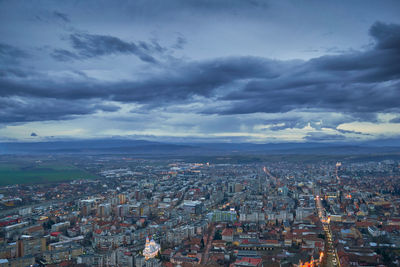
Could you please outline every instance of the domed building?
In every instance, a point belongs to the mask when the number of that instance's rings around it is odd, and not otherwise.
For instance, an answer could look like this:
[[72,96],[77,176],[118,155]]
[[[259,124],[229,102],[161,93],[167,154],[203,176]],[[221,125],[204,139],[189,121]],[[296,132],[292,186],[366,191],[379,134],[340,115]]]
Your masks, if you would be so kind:
[[160,250],[160,245],[156,243],[153,239],[149,240],[149,239],[147,236],[145,247],[143,251],[143,255],[145,258],[147,260],[151,258],[154,258]]

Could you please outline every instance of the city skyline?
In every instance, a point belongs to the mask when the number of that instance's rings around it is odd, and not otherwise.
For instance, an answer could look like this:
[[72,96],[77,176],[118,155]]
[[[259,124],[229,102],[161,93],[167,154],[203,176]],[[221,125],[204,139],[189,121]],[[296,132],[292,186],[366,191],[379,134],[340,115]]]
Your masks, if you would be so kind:
[[117,4],[107,1],[63,2],[40,1],[24,2],[0,1],[0,93],[0,141],[41,141],[74,138],[88,139],[117,137],[166,141],[275,142],[349,142],[400,138],[399,90],[400,74],[400,3],[396,1],[339,1],[334,3],[313,1],[175,1],[122,1]]

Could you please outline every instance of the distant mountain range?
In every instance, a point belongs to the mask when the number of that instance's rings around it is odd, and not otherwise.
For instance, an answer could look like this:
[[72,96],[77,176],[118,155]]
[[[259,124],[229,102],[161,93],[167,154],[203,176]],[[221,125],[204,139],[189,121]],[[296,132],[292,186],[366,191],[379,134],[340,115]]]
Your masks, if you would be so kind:
[[266,144],[244,143],[165,143],[141,140],[115,139],[96,139],[94,140],[73,140],[57,141],[35,142],[6,142],[0,143],[0,154],[106,154],[159,155],[203,155],[246,154],[315,154],[334,155],[396,153],[400,153],[400,143],[396,140],[384,140],[360,143],[270,143]]

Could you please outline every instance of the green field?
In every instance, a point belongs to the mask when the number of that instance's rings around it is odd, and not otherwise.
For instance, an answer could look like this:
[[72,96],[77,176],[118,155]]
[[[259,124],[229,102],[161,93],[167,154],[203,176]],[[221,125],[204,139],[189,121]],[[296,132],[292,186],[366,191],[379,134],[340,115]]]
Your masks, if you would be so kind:
[[86,179],[97,178],[97,176],[80,169],[72,165],[65,164],[59,163],[40,163],[40,164],[29,162],[31,163],[0,163],[0,186],[15,184],[40,183],[47,183],[71,180],[76,179]]

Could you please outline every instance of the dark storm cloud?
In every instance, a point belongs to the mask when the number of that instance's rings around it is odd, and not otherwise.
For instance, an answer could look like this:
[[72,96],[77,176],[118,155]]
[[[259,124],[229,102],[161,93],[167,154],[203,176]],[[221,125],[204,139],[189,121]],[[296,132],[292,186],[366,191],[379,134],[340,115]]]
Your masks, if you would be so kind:
[[221,99],[237,102],[230,108],[219,112],[225,114],[233,114],[263,112],[284,112],[299,108],[317,108],[332,111],[362,113],[399,110],[397,101],[400,97],[400,27],[396,25],[377,23],[371,27],[371,35],[375,38],[376,44],[372,49],[362,52],[355,52],[342,55],[320,57],[303,63],[274,79],[251,80],[243,90],[234,92]]
[[7,67],[3,69],[0,69],[0,78],[3,77],[10,77],[25,78],[29,76],[29,73],[23,70],[17,68],[13,68]]
[[64,22],[69,23],[70,21],[70,19],[68,15],[64,13],[58,11],[54,11],[53,14],[54,16],[58,18]]
[[58,61],[68,61],[77,60],[81,59],[81,57],[74,53],[70,51],[63,49],[55,49],[51,54],[52,57]]
[[173,46],[173,48],[178,49],[183,49],[185,44],[187,43],[186,37],[185,39],[183,36],[178,36],[176,42]]
[[29,56],[28,53],[19,48],[8,44],[2,43],[0,43],[0,64],[9,63],[15,63],[19,61],[21,59],[25,58]]
[[119,84],[118,92],[113,96],[113,100],[125,102],[131,101],[140,103],[161,105],[164,103],[187,100],[194,96],[212,97],[219,88],[230,85],[236,81],[249,78],[268,77],[272,78],[276,75],[274,69],[275,62],[259,58],[249,57],[244,57],[238,58],[232,57],[212,60],[208,61],[185,63],[166,73],[150,79],[133,83]]
[[71,101],[55,99],[8,97],[0,97],[0,123],[27,122],[38,121],[59,120],[75,118],[73,116],[92,114],[100,110],[107,111],[115,111],[116,107],[112,105],[107,105],[102,103],[98,104],[93,101],[79,100],[81,101]]
[[151,55],[155,53],[161,53],[164,49],[157,43],[149,43],[142,41],[136,43],[134,42],[126,42],[114,36],[79,33],[70,34],[70,39],[72,46],[77,52],[78,55],[66,50],[55,50],[52,56],[56,59],[64,61],[69,58],[71,59],[75,59],[79,56],[83,58],[90,58],[114,54],[133,54],[145,62],[154,63],[158,61]]
[[380,22],[376,22],[370,29],[370,35],[374,37],[378,41],[377,46],[380,49],[386,50],[387,49],[391,49],[399,51],[400,49],[400,25],[394,24],[387,24]]
[[[131,1],[126,5],[127,9],[131,11],[133,15],[140,16],[153,16],[151,17],[163,16],[172,14],[177,15],[177,9],[182,13],[189,13],[192,18],[194,13],[203,15],[218,14],[218,15],[230,13],[236,16],[242,16],[250,12],[258,12],[263,13],[269,6],[267,0],[232,0],[226,1],[204,0],[200,1],[196,0],[173,0],[169,1],[145,0],[147,1],[140,0],[138,1]],[[149,8],[150,5],[153,8]]]
[[[370,33],[376,44],[368,50],[330,56],[324,56],[307,61],[283,61],[271,60],[259,57],[229,57],[198,61],[189,61],[173,59],[165,64],[165,69],[154,74],[149,74],[138,80],[121,82],[103,82],[91,80],[68,81],[51,79],[45,76],[27,80],[4,75],[0,79],[0,96],[29,96],[39,98],[51,98],[77,100],[99,99],[144,104],[149,108],[167,106],[173,103],[190,103],[197,96],[210,99],[222,104],[217,107],[205,106],[201,112],[205,114],[238,114],[262,112],[267,113],[287,112],[295,110],[307,110],[319,112],[332,111],[345,113],[361,120],[376,121],[376,112],[399,112],[400,86],[400,25],[378,23],[371,26]],[[63,60],[82,58],[90,58],[113,54],[133,54],[147,62],[157,62],[152,55],[164,52],[163,48],[155,43],[139,42],[127,42],[113,36],[74,33],[70,37],[74,51],[60,50],[54,51],[53,57]],[[285,121],[283,126],[279,125],[273,126],[278,130],[282,127],[290,128],[303,126],[305,121]]]
[[359,114],[365,112],[369,113],[374,112],[385,112],[397,111],[399,107],[396,99],[400,98],[400,93],[397,85],[363,84],[358,83],[342,84],[340,80],[336,82],[316,84],[310,84],[296,87],[280,88],[273,88],[271,83],[265,82],[256,82],[248,84],[244,91],[233,93],[222,99],[233,101],[232,106],[227,109],[217,110],[220,114],[240,114],[260,112],[272,113],[279,112],[286,112],[297,109],[319,109],[317,111],[330,111],[355,113]]
[[209,96],[218,88],[239,80],[251,78],[272,78],[277,75],[274,69],[279,68],[279,62],[252,57],[242,57],[240,58],[225,58],[187,64],[185,63],[160,75],[139,81],[113,83],[78,81],[55,81],[45,77],[36,80],[32,79],[27,83],[23,80],[10,79],[6,77],[0,80],[0,96],[17,95],[69,99],[80,99],[99,98],[119,101],[122,102],[135,102],[149,104],[155,103],[159,104],[186,100],[194,95]]
[[359,131],[346,130],[340,129],[334,129],[340,133],[345,134],[354,134],[367,136],[371,136],[371,134],[359,132]]
[[184,99],[191,95],[213,96],[219,87],[235,88],[234,81],[244,81],[244,88],[237,88],[218,98],[232,104],[214,110],[206,109],[204,113],[236,114],[260,112],[274,113],[290,111],[296,109],[316,109],[352,113],[358,118],[369,120],[376,120],[374,112],[393,111],[398,111],[398,99],[400,99],[400,42],[400,27],[396,25],[377,23],[372,26],[370,31],[376,42],[375,46],[367,51],[357,52],[333,56],[326,56],[303,62],[279,62],[254,58],[243,57],[231,59],[218,59],[208,62],[196,62],[185,68],[179,70],[179,74],[165,79],[158,77],[154,80],[145,82],[137,86],[149,89],[145,94],[138,98],[135,94],[124,99],[135,101],[149,100],[153,97],[156,102],[158,93],[168,99],[163,93],[171,94],[171,98],[178,96]]
[[93,106],[94,111],[95,110],[99,110],[107,112],[114,112],[119,110],[120,108],[119,106],[108,104],[97,104]]
[[388,122],[393,123],[400,123],[400,117],[397,117],[392,119]]
[[304,139],[309,142],[316,142],[335,141],[342,141],[346,140],[346,137],[344,135],[336,134],[328,134],[320,132],[313,132],[307,134]]

